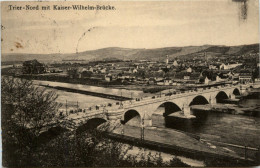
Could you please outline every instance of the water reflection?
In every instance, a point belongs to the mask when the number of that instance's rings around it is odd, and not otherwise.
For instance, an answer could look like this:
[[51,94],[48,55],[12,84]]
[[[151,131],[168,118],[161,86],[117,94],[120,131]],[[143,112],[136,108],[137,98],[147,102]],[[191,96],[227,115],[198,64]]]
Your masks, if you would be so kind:
[[[259,117],[240,115],[236,115],[224,113],[195,110],[194,114],[197,118],[190,120],[171,117],[166,118],[166,122],[165,126],[168,128],[171,128],[199,135],[207,139],[211,139],[213,136],[213,140],[243,145],[245,144],[256,147],[260,145],[260,141],[259,137],[260,133],[260,119]],[[240,103],[253,106],[259,105],[259,99],[246,99]]]

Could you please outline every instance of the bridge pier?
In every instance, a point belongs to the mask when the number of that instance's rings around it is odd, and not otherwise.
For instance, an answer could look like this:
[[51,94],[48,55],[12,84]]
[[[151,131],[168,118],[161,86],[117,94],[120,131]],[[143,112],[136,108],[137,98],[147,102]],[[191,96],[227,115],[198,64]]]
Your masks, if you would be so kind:
[[235,99],[236,98],[234,94],[230,94],[229,97],[231,99]]
[[185,105],[187,106],[184,105],[182,109],[182,113],[186,116],[191,115],[191,111],[189,106]]
[[214,98],[210,100],[210,104],[213,105],[217,104],[217,102],[216,98]]
[[182,113],[184,114],[185,118],[190,119],[191,118],[195,118],[195,116],[193,114],[192,109],[191,111],[190,106],[186,105],[184,105],[182,109]]

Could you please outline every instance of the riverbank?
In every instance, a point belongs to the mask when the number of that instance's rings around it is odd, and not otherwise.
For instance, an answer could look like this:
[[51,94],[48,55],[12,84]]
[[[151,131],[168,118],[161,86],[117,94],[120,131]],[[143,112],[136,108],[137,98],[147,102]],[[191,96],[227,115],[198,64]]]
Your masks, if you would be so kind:
[[39,86],[41,86],[49,88],[51,88],[64,91],[69,92],[82,94],[86,95],[90,95],[92,96],[104,98],[108,99],[117,100],[121,101],[132,100],[132,98],[120,96],[113,95],[102,93],[93,92],[89,91],[82,90],[70,88],[57,86],[41,85]]
[[190,108],[193,110],[209,111],[223,113],[238,115],[244,115],[249,116],[260,117],[260,106],[246,107],[240,106],[242,105],[230,104],[217,104],[211,105],[207,104],[205,105],[194,105]]
[[202,141],[199,139],[195,138],[190,135],[186,133],[171,129],[151,127],[146,127],[143,132],[144,133],[143,140],[141,138],[141,131],[142,133],[141,127],[130,126],[126,124],[127,125],[122,125],[113,130],[109,135],[111,137],[119,140],[125,142],[138,146],[143,147],[154,150],[178,155],[194,159],[201,160],[212,158],[235,160],[239,160],[243,162],[249,162],[254,163],[249,160],[245,161],[243,156],[241,156],[232,151],[227,148],[211,144],[207,142]]

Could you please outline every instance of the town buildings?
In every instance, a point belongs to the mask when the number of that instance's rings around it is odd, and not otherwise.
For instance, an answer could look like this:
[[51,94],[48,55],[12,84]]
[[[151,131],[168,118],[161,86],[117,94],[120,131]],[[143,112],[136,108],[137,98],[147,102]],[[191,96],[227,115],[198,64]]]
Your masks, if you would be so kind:
[[[72,79],[83,79],[107,82],[108,84],[115,81],[118,83],[124,83],[140,85],[199,85],[208,85],[236,81],[242,83],[254,82],[254,78],[259,79],[259,64],[254,60],[244,56],[241,56],[242,60],[229,59],[222,60],[221,57],[217,59],[215,58],[194,57],[191,59],[171,58],[167,55],[165,60],[160,61],[140,60],[129,60],[125,61],[121,60],[109,61],[96,61],[80,63],[63,63],[65,62],[45,65],[35,60],[25,61],[22,66],[22,70],[23,74],[41,74],[46,73],[66,76]],[[16,69],[18,69],[15,65]]]

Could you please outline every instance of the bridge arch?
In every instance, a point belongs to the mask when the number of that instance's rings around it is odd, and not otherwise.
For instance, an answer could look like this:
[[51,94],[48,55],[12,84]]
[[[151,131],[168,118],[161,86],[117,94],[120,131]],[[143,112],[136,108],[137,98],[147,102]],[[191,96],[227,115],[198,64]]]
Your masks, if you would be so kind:
[[127,111],[124,114],[122,122],[124,124],[132,125],[136,126],[140,126],[141,124],[141,117],[140,113],[136,110],[135,109],[131,109]]
[[102,124],[108,121],[102,118],[93,118],[88,120],[87,119],[86,123],[85,123],[81,125],[76,129],[76,133],[78,134],[84,132],[88,130],[93,130],[95,129]]
[[166,102],[162,103],[156,110],[156,113],[160,112],[158,113],[162,112],[163,116],[167,116],[173,113],[181,111],[181,107],[179,107],[176,103],[172,102]]
[[215,98],[216,98],[216,103],[223,103],[223,99],[224,100],[229,98],[226,92],[222,91],[218,92],[218,93]]
[[170,115],[176,113],[178,116],[178,112],[180,112],[182,111],[180,106],[173,102],[168,102],[170,101],[160,104],[159,106],[156,110],[152,115],[152,124],[153,126],[162,127],[167,127],[172,124],[179,124],[175,122],[171,119],[175,116]]
[[196,105],[200,105],[209,104],[209,102],[204,96],[200,95],[199,95],[195,97],[194,97],[190,103],[189,102],[189,106]]
[[241,94],[238,88],[235,88],[232,93],[237,96],[237,95],[241,95]]

